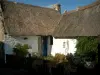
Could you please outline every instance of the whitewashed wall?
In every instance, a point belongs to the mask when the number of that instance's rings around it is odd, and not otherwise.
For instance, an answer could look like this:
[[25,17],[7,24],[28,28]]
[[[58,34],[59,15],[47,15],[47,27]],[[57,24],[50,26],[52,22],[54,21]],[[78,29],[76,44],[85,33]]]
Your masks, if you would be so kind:
[[[29,44],[27,45],[31,46],[32,50],[32,52],[38,52],[38,36],[26,36],[22,37],[24,36],[18,37],[13,37],[6,35],[5,38],[5,53],[8,54],[12,54],[14,52],[12,50],[14,46],[18,43],[25,44]],[[24,37],[27,37],[29,39],[24,40]]]
[[[77,43],[76,39],[59,39],[53,38],[53,43],[51,51],[51,53],[53,56],[57,53],[60,53],[66,55],[69,53],[73,53],[71,54],[75,53],[76,49],[75,47],[76,45],[76,41]],[[65,46],[64,44],[65,41]]]

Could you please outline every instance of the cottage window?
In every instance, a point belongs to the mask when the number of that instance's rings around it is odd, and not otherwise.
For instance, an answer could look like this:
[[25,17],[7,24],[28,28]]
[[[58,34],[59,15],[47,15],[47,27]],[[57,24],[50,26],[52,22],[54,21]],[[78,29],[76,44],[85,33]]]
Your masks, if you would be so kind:
[[27,40],[29,38],[25,37],[24,36],[24,40]]
[[54,37],[50,36],[50,45],[53,45],[53,38]]

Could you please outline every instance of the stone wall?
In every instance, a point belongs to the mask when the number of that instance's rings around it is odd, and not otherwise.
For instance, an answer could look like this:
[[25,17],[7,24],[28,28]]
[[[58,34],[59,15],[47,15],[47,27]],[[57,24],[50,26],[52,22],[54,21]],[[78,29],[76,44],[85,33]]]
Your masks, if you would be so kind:
[[[3,22],[4,18],[3,20],[3,15],[1,7],[1,4],[0,7],[0,41],[3,41],[4,39],[4,33]],[[3,63],[4,65],[5,60],[4,62],[5,57],[4,56],[4,51],[3,46],[4,45],[0,44],[0,67]]]
[[4,39],[4,34],[3,21],[3,15],[1,7],[1,4],[0,7],[0,41],[3,41]]

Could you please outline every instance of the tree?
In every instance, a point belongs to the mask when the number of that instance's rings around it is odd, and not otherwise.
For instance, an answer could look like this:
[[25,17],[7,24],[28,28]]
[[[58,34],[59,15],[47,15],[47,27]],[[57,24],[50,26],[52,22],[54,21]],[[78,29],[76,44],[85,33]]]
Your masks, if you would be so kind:
[[98,60],[98,53],[97,55],[98,51],[98,41],[96,37],[79,37],[77,40],[76,49],[77,47],[76,54],[76,55],[80,56],[83,60],[93,61],[94,60]]

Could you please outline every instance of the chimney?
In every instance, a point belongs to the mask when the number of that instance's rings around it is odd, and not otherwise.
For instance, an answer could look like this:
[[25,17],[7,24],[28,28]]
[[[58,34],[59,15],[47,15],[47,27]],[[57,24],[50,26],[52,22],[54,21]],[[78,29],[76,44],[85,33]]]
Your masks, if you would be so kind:
[[65,10],[64,13],[67,13],[67,10]]
[[54,4],[53,7],[53,9],[57,10],[60,14],[61,12],[61,5],[59,4]]

